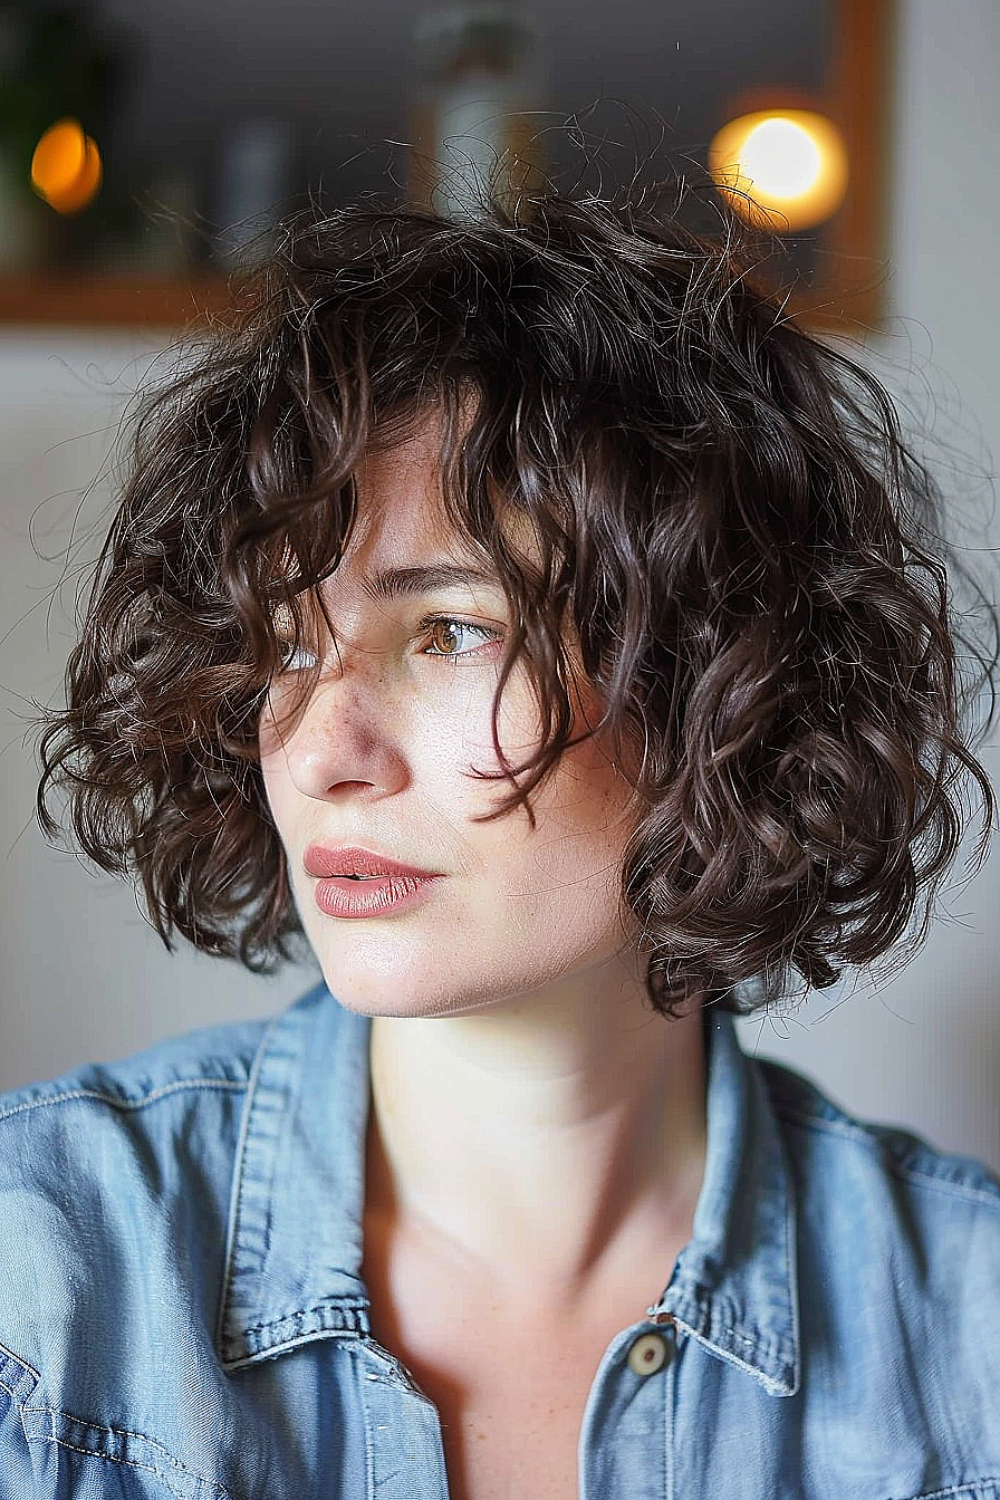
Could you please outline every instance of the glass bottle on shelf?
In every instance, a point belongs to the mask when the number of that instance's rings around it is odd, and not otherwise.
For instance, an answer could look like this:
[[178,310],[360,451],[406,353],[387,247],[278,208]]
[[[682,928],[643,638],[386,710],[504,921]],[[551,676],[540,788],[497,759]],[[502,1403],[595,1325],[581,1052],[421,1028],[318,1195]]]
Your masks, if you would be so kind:
[[421,14],[412,32],[415,73],[412,110],[413,144],[409,157],[408,194],[415,207],[451,218],[475,218],[486,195],[512,210],[519,194],[539,187],[544,169],[540,112],[545,85],[541,37],[537,24],[516,5],[469,2]]

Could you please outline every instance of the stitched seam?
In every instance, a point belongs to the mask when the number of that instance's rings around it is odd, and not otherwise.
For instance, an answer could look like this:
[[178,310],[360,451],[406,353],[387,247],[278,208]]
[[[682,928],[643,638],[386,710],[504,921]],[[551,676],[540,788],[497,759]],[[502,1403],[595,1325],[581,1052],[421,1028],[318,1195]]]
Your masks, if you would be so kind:
[[[375,1446],[373,1438],[371,1418],[367,1396],[362,1386],[361,1402],[363,1415],[366,1485],[366,1494],[371,1495],[375,1494]],[[347,1347],[351,1356],[360,1369],[361,1362],[359,1346],[348,1344]],[[368,1372],[366,1377],[369,1381],[379,1378]]]
[[1,1342],[0,1343],[0,1356],[4,1356],[32,1376],[37,1384],[40,1380],[40,1373]]
[[[244,1334],[253,1334],[262,1332],[293,1319],[300,1320],[335,1307],[345,1307],[353,1311],[361,1309],[368,1305],[364,1300],[349,1301],[341,1298],[333,1299],[262,1322],[249,1326],[244,1330]],[[332,1332],[357,1333],[355,1329],[327,1330]]]
[[[888,1154],[884,1158],[887,1169],[901,1181],[917,1180],[952,1196],[1000,1207],[995,1194],[970,1184],[966,1185],[950,1182],[916,1167],[906,1167],[894,1156],[891,1145],[873,1136],[862,1127],[807,1115],[789,1106],[781,1106],[781,1115],[803,1128],[811,1129],[865,1143],[876,1152],[885,1143]],[[934,1493],[948,1494],[949,1490]]]
[[235,1157],[236,1167],[233,1176],[228,1213],[228,1229],[225,1250],[224,1274],[215,1334],[216,1347],[223,1348],[226,1342],[227,1313],[232,1302],[236,1252],[242,1230],[244,1185],[247,1166],[246,1157],[253,1110],[256,1102],[256,1096],[268,1049],[281,1017],[274,1017],[265,1028],[252,1063],[246,1086],[247,1098],[244,1105]]
[[726,1325],[722,1325],[719,1329],[719,1333],[723,1333],[727,1334],[735,1341],[752,1348],[756,1347],[758,1340],[741,1334],[735,1329]]
[[72,1422],[77,1422],[93,1431],[106,1433],[112,1436],[122,1436],[133,1437],[148,1443],[161,1451],[171,1464],[198,1479],[206,1478],[187,1468],[181,1461],[174,1458],[164,1444],[142,1432],[86,1421],[76,1417],[60,1408],[54,1408],[48,1405],[25,1407],[26,1414],[46,1413],[52,1416],[56,1416]]
[[[170,1481],[175,1477],[153,1465],[130,1459],[125,1459],[83,1448],[54,1436],[47,1435],[33,1441],[52,1442],[70,1451],[74,1451],[88,1456],[118,1463],[126,1467],[149,1470],[165,1481],[171,1492],[181,1500],[189,1500]],[[204,1479],[178,1464],[177,1467],[200,1485],[208,1484],[222,1500],[229,1495],[227,1491],[213,1481]]]
[[218,1078],[178,1080],[153,1091],[149,1094],[137,1099],[125,1099],[96,1090],[81,1089],[23,1103],[7,1110],[0,1110],[0,1120],[37,1108],[79,1099],[91,1099],[106,1103],[121,1109],[136,1110],[184,1089],[198,1088],[226,1089],[240,1091],[247,1089],[247,1082]]
[[[799,1388],[801,1377],[800,1315],[798,1291],[799,1260],[797,1242],[797,1209],[794,1190],[790,1184],[786,1196],[784,1250],[792,1367],[792,1383],[795,1388]],[[787,1153],[782,1152],[783,1159]]]
[[[46,1405],[22,1407],[23,1417],[41,1414],[61,1418],[65,1421],[76,1422],[92,1431],[105,1433],[113,1437],[126,1437],[135,1438],[158,1450],[175,1471],[179,1471],[198,1484],[211,1486],[220,1496],[227,1496],[228,1492],[217,1482],[192,1470],[180,1460],[174,1457],[163,1444],[144,1433],[129,1429],[112,1427],[102,1424],[83,1421],[60,1409]],[[139,1459],[123,1458],[94,1449],[83,1448],[53,1434],[44,1434],[29,1441],[50,1441],[77,1452],[132,1467],[146,1468],[166,1478],[166,1473],[152,1464],[143,1462]]]
[[911,1500],[939,1500],[943,1497],[958,1495],[971,1495],[973,1500],[977,1500],[975,1492],[985,1485],[995,1485],[1000,1484],[1000,1475],[993,1476],[986,1476],[975,1481],[951,1486],[931,1492],[923,1492],[919,1495],[911,1498]]

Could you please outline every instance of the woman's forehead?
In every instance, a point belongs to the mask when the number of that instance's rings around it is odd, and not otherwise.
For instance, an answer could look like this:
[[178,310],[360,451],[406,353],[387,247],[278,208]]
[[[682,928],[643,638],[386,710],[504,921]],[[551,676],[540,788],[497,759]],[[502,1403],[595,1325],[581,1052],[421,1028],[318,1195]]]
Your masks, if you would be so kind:
[[[442,587],[447,569],[455,570],[454,583],[461,583],[460,572],[475,589],[493,588],[504,593],[500,572],[486,542],[461,530],[449,516],[443,493],[443,413],[437,408],[426,413],[417,429],[406,439],[395,444],[371,448],[361,456],[353,475],[356,504],[348,546],[337,566],[319,587],[326,602],[346,586],[381,602],[404,593],[413,596],[417,590],[411,579],[398,586],[399,575],[437,568],[441,576],[435,581]],[[530,575],[540,566],[543,551],[532,515],[494,488],[494,516],[506,549]],[[285,546],[282,567],[288,569],[294,565],[289,544]],[[310,590],[309,607],[315,602],[315,590]],[[467,410],[463,426],[472,418]]]

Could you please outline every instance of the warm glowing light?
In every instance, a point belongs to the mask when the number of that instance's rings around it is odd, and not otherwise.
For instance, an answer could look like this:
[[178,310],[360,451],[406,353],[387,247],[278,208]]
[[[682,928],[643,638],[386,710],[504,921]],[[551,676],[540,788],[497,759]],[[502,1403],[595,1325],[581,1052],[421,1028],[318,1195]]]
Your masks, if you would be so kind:
[[732,120],[717,133],[709,147],[709,169],[721,193],[744,219],[758,227],[764,226],[781,233],[809,228],[830,217],[842,203],[848,184],[848,162],[845,144],[835,125],[825,116],[806,110],[759,111]]
[[71,214],[81,211],[96,195],[102,182],[102,165],[100,156],[95,142],[88,136],[86,140],[86,155],[83,169],[72,188],[59,195],[49,194],[49,203],[62,214]]
[[102,178],[101,158],[95,142],[84,131],[78,120],[68,117],[55,122],[40,138],[34,152],[31,167],[31,180],[34,191],[61,214],[77,213],[90,202],[99,190]]

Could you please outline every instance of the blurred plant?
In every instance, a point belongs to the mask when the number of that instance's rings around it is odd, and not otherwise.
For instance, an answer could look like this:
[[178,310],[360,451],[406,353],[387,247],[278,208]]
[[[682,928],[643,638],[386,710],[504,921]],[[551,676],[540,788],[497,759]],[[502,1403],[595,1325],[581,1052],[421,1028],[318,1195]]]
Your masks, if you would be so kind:
[[43,134],[35,149],[31,167],[32,184],[36,193],[62,214],[75,213],[87,206],[100,189],[103,173],[100,152],[92,137],[86,135],[78,120],[68,117],[58,121]]
[[[41,138],[56,122],[72,116],[103,150],[105,134],[130,67],[130,38],[122,31],[109,32],[94,25],[91,5],[65,2],[43,9],[36,0],[0,0],[0,150],[9,205],[22,207],[27,216],[57,218],[54,208],[43,203],[32,187],[32,159]],[[120,188],[108,194],[106,190],[97,196],[82,217],[92,220],[87,232],[126,226],[135,213]],[[74,235],[78,241],[83,231],[52,229],[52,234]]]
[[41,136],[59,117],[75,116],[92,135],[100,131],[125,76],[125,59],[118,41],[94,33],[82,4],[42,10],[31,0],[0,0],[0,145],[17,171],[26,195],[31,195],[30,168],[33,153]]

